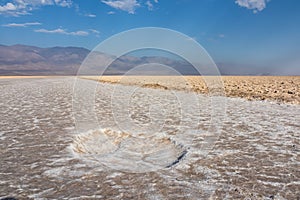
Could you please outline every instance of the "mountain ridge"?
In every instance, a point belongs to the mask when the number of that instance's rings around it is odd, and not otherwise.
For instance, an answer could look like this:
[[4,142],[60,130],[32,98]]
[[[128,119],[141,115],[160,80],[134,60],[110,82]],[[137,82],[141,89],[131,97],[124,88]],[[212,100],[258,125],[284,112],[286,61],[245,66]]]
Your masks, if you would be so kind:
[[[62,47],[58,46],[45,48],[33,46],[18,44],[9,46],[0,44],[0,75],[76,75],[81,64],[88,55],[95,56],[93,59],[97,60],[97,65],[98,69],[106,67],[105,64],[113,62],[106,71],[105,74],[116,75],[123,74],[134,67],[140,65],[152,63],[160,63],[164,65],[172,65],[171,68],[173,68],[181,73],[188,74],[195,74],[196,72],[190,64],[186,62],[178,61],[166,57],[146,56],[141,57],[127,56],[126,55],[116,59],[114,56],[99,52],[94,52],[90,55],[91,51],[82,47]],[[88,69],[85,73],[94,75],[98,71],[96,70]]]
[[[0,75],[77,75],[78,73],[82,75],[98,75],[103,73],[105,75],[121,75],[135,70],[135,67],[146,65],[150,68],[148,72],[136,70],[141,75],[166,75],[171,71],[171,75],[200,75],[191,64],[184,60],[177,60],[166,57],[154,56],[144,56],[140,57],[128,55],[125,55],[118,58],[114,56],[80,47],[69,46],[65,47],[58,46],[45,48],[20,44],[11,45],[11,46],[0,44]],[[217,64],[221,75],[280,75],[282,74],[271,67],[265,67],[261,68],[249,66],[247,67],[234,64],[218,63]],[[94,63],[82,72],[81,65],[88,55]],[[166,65],[169,70],[165,71],[166,67],[161,67]],[[202,73],[207,74],[204,68]]]

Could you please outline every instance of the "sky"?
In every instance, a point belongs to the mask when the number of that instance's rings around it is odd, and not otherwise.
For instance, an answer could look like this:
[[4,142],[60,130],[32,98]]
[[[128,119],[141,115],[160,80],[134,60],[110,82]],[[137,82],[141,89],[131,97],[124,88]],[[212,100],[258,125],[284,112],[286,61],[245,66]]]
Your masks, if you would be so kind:
[[104,40],[115,34],[134,28],[149,27],[161,27],[178,31],[191,37],[201,44],[218,64],[234,67],[238,66],[255,69],[270,68],[283,74],[300,75],[300,0],[294,0],[84,0],[0,0],[0,44],[7,45],[22,44],[42,47],[65,46],[74,46],[92,49]]

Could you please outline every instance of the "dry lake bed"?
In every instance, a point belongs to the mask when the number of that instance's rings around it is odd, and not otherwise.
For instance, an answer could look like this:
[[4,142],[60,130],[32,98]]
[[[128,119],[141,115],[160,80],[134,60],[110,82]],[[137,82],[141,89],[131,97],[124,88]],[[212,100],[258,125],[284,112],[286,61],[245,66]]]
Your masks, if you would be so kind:
[[[245,99],[224,97],[210,97],[203,94],[175,90],[170,90],[105,83],[71,77],[39,77],[35,78],[12,78],[0,79],[0,198],[11,197],[19,199],[183,199],[300,199],[300,105],[281,104],[264,101],[249,101]],[[213,113],[214,107],[222,106],[221,113]],[[220,114],[222,118],[215,120]]]

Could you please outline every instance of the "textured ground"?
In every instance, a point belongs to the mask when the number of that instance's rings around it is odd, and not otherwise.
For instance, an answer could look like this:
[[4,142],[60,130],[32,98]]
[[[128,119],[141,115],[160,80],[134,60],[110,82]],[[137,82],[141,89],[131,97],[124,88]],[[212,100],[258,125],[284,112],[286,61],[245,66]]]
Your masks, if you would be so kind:
[[[250,100],[264,100],[275,101],[281,103],[300,104],[300,76],[223,76],[222,78],[224,85],[226,96],[233,97],[239,97],[244,98]],[[185,76],[182,78],[186,79],[187,84],[183,83],[181,79],[177,77],[156,76],[149,77],[145,76],[133,76],[129,77],[126,77],[126,81],[124,78],[121,82],[131,85],[140,85],[146,87],[160,88],[169,89],[176,89],[183,90],[190,89],[199,93],[207,94],[208,92],[207,86],[201,77],[189,76]],[[115,83],[119,82],[122,77],[120,76],[102,76],[100,81],[104,82]],[[96,77],[86,77],[93,79],[99,79]]]
[[20,79],[23,78],[21,79],[27,78],[31,78],[29,79],[36,78],[47,78],[48,77],[48,78],[52,76],[1,76],[0,75],[0,79],[12,79],[16,78]]
[[[74,91],[74,78],[38,78],[34,79],[0,79],[0,198],[10,196],[22,199],[196,199],[300,199],[300,128],[299,123],[300,109],[299,105],[289,105],[258,101],[251,101],[235,98],[219,97],[213,100],[205,95],[161,89],[143,88],[103,83],[80,79]],[[226,105],[226,117],[218,124],[214,124],[211,117],[213,105]],[[206,139],[215,134],[215,130],[220,130],[220,134],[216,141],[212,140],[211,150],[207,156],[204,148]],[[90,90],[98,83],[95,94]],[[95,130],[93,126],[96,120],[99,129]],[[128,121],[139,126],[127,126]],[[152,130],[152,135],[143,139]],[[88,104],[95,99],[92,107]],[[79,92],[75,98],[73,91]],[[194,104],[195,98],[199,105]],[[128,110],[123,110],[125,104]]]

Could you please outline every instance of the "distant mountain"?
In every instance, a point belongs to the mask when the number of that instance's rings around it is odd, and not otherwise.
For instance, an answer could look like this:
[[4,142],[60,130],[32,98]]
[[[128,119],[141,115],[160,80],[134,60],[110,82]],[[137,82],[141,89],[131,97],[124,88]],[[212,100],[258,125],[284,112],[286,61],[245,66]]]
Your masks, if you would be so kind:
[[[0,75],[74,75],[78,74],[85,75],[97,75],[101,74],[112,75],[120,75],[126,73],[134,75],[171,75],[169,74],[195,75],[200,74],[195,70],[193,66],[184,60],[175,60],[170,58],[154,56],[135,57],[126,55],[116,59],[116,57],[114,56],[99,52],[92,52],[88,49],[75,47],[62,47],[42,48],[33,46],[19,45],[8,46],[0,45]],[[219,70],[222,75],[285,75],[287,74],[273,67],[264,67],[242,66],[235,64],[221,63],[217,63]],[[209,69],[209,65],[202,68],[202,73],[206,74]],[[83,62],[87,56],[89,57],[88,62]],[[299,74],[299,69],[297,69],[296,74]],[[295,74],[293,69],[290,74]],[[80,67],[82,64],[88,67]],[[109,65],[107,69],[105,67]]]
[[18,45],[8,46],[0,45],[0,74],[5,75],[30,75],[53,74],[75,74],[80,64],[88,54],[89,50],[83,48],[71,47],[64,47],[42,48],[32,46]]
[[[182,74],[197,74],[194,68],[188,63],[184,61],[176,60],[164,57],[143,57],[123,56],[117,59],[114,56],[105,54],[100,52],[94,52],[90,54],[89,49],[74,47],[63,47],[41,48],[33,46],[19,45],[8,46],[0,45],[0,75],[76,75],[81,64],[88,55],[90,59],[88,60],[94,63],[88,63],[89,67],[84,70],[86,71],[80,73],[95,75],[99,73],[108,63],[113,62],[104,73],[113,75],[125,73],[137,66],[153,63],[158,63],[169,67],[176,70]],[[147,74],[160,74],[162,66],[154,65],[148,67]],[[135,70],[134,73],[144,74],[144,67],[143,70]],[[171,72],[167,70],[169,72],[162,72],[162,74]]]

